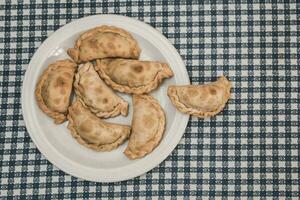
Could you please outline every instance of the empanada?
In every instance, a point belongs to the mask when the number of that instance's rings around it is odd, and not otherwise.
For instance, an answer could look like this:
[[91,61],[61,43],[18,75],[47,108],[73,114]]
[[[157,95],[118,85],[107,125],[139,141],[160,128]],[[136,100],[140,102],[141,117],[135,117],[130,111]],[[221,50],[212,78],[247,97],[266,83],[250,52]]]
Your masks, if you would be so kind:
[[74,48],[71,48],[67,51],[69,55],[76,63],[80,63],[90,61],[96,59],[111,57],[111,58],[115,57],[126,58],[138,59],[140,54],[141,50],[136,40],[132,37],[130,33],[129,33],[123,29],[111,26],[104,25],[92,29],[84,33],[76,40]]
[[95,70],[92,63],[85,63],[84,65],[79,67],[78,73],[76,73],[75,78],[74,86],[76,95],[82,100],[83,104],[99,117],[107,118],[116,116],[120,114],[126,116],[128,112],[128,103],[116,94],[113,91],[113,90],[106,86],[103,80],[99,76]]
[[79,100],[76,100],[69,108],[69,113],[67,117],[69,121],[68,128],[71,132],[72,136],[81,144],[87,147],[97,151],[111,151],[119,146],[129,137],[130,133],[130,126],[123,125],[106,122],[102,120],[88,110],[88,109],[83,106]]
[[165,114],[163,110],[159,104],[156,99],[155,99],[149,95],[133,95],[133,109],[132,128],[132,132],[130,137],[129,142],[124,154],[131,159],[140,158],[153,151],[155,147],[159,144],[164,132],[166,120],[165,118]]
[[61,60],[54,63],[50,64],[46,70],[42,74],[37,83],[35,91],[36,100],[38,105],[42,111],[52,118],[53,118],[55,123],[58,124],[62,123],[66,120],[66,116],[70,102],[70,97],[73,83],[74,75],[77,65],[70,60]]
[[153,61],[144,61],[125,59],[102,59],[97,61],[96,69],[99,74],[107,84],[111,86],[114,89],[120,92],[139,94],[148,93],[157,88],[164,78],[168,78],[174,76],[172,71],[167,64]]
[[182,112],[196,116],[200,118],[210,117],[215,115],[221,111],[222,111],[225,106],[226,102],[229,100],[230,96],[231,83],[227,80],[225,76],[222,76],[216,81],[208,84],[200,85],[172,86],[169,86],[168,91],[168,95],[175,107]]

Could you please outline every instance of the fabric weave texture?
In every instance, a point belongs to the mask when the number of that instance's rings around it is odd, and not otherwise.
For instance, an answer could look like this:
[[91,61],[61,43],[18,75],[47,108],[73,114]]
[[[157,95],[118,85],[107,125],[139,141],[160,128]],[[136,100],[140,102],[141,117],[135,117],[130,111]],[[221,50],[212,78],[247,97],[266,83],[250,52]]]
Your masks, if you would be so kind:
[[[220,199],[299,199],[299,166],[300,54],[300,5],[295,1],[279,1],[275,3],[268,1],[194,1],[89,1],[45,1],[27,0],[11,1],[0,2],[0,191],[0,199],[94,199]],[[223,112],[212,118],[203,120],[191,116],[183,137],[177,147],[167,159],[151,171],[131,180],[114,183],[98,183],[86,181],[73,177],[59,170],[43,157],[31,140],[24,124],[20,103],[22,81],[29,62],[34,53],[44,40],[56,30],[66,24],[76,19],[91,15],[108,13],[124,15],[143,21],[154,27],[168,38],[184,59],[192,84],[201,84],[216,80],[218,76],[224,74],[233,82],[232,97]]]

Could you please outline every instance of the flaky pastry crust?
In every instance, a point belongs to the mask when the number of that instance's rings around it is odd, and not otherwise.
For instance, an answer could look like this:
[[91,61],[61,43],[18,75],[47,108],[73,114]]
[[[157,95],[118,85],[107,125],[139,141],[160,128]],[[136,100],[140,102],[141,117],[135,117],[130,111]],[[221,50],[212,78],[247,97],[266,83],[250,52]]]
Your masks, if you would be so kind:
[[214,116],[223,110],[227,102],[230,98],[230,94],[231,84],[225,76],[220,76],[217,81],[208,84],[200,85],[173,86],[169,86],[167,93],[171,101],[178,110],[184,113],[189,114],[202,118],[210,117]]
[[94,28],[84,33],[76,40],[74,48],[67,49],[67,52],[72,59],[77,63],[81,63],[94,60],[95,59],[111,57],[113,58],[116,57],[127,58],[138,59],[140,54],[141,50],[136,40],[132,36],[131,34],[123,29],[117,27],[111,26],[103,25]]
[[96,151],[110,151],[117,148],[119,146],[124,143],[125,140],[129,137],[131,128],[129,126],[112,123],[106,122],[97,117],[81,104],[80,100],[76,100],[69,108],[69,113],[67,117],[69,122],[68,128],[71,132],[72,136],[77,140],[77,142],[87,147]]
[[[104,59],[102,60],[97,60],[96,70],[104,81],[110,86],[114,89],[120,92],[128,93],[133,94],[145,94],[150,92],[156,89],[165,78],[169,78],[173,76],[173,72],[167,64],[158,62],[146,61],[142,61],[122,59]],[[153,79],[142,85],[143,79],[141,79],[141,75],[143,72],[144,80],[149,78],[149,74]],[[117,74],[116,72],[123,69],[127,68],[127,71],[123,72],[126,74],[120,74],[122,73]],[[120,80],[118,83],[118,79],[127,79],[122,85]],[[135,81],[134,84],[130,85],[131,81]],[[142,68],[134,68],[137,66]],[[112,68],[117,70],[110,70]],[[112,77],[116,78],[114,81]],[[137,83],[140,81],[141,84]],[[155,75],[152,77],[153,73]],[[122,65],[120,64],[122,61]],[[110,73],[108,73],[109,69]],[[139,70],[142,69],[143,71]],[[133,77],[130,76],[133,75]]]
[[[58,124],[63,123],[66,119],[67,110],[70,102],[70,96],[71,94],[74,75],[77,65],[72,61],[67,59],[65,60],[61,60],[54,63],[50,64],[42,74],[39,79],[36,85],[35,94],[36,100],[38,105],[40,109],[50,117],[53,118],[55,123]],[[55,105],[54,101],[60,100],[60,105]],[[65,92],[62,95],[61,92]]]
[[[153,151],[157,146],[161,140],[165,129],[166,120],[164,111],[159,104],[156,99],[155,99],[149,95],[133,95],[133,107],[132,132],[129,141],[128,145],[124,153],[127,157],[131,159],[135,159],[143,157]],[[148,131],[151,130],[151,132]]]
[[114,117],[121,114],[124,116],[127,116],[128,110],[128,103],[116,94],[102,81],[98,74],[94,69],[92,63],[84,63],[79,69],[75,76],[74,86],[76,94],[82,102],[84,106],[88,108],[99,117],[104,118]]

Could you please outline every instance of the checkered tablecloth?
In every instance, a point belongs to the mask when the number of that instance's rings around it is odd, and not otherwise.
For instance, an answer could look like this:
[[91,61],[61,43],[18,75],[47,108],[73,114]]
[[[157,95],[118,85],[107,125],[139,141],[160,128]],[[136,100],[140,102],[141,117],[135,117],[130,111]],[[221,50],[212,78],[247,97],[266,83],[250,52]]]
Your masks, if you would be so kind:
[[[300,43],[300,5],[295,1],[288,3],[281,1],[277,3],[265,3],[245,1],[240,4],[236,1],[190,2],[169,0],[164,2],[146,1],[120,2],[72,1],[4,1],[0,1],[0,180],[0,199],[49,199],[70,198],[87,199],[91,198],[168,199],[248,198],[277,199],[299,199],[299,159]],[[76,19],[91,15],[108,13],[126,15],[150,24],[164,34],[176,48],[185,61],[191,82],[195,84],[213,81],[221,74],[227,75],[233,84],[232,97],[224,111],[216,117],[203,120],[191,117],[183,137],[177,147],[169,157],[157,167],[140,177],[122,182],[105,184],[85,181],[66,174],[55,167],[43,157],[31,140],[24,124],[20,102],[22,81],[28,64],[35,51],[48,36],[60,27]]]

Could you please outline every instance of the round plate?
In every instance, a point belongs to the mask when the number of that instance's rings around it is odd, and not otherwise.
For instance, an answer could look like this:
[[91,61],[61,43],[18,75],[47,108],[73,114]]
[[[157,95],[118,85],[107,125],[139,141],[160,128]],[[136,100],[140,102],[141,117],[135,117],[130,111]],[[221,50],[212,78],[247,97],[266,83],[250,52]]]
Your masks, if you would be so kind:
[[[189,80],[185,65],[177,51],[165,37],[152,27],[142,22],[127,17],[115,15],[97,15],[83,18],[70,23],[61,28],[55,32],[41,45],[32,58],[27,69],[23,83],[22,94],[22,109],[25,122],[28,131],[32,139],[37,147],[48,160],[60,169],[67,173],[80,178],[93,181],[104,182],[112,182],[130,179],[143,174],[152,169],[164,160],[173,150],[180,140],[185,130],[189,117],[177,111],[167,96],[167,87],[171,84],[189,84]],[[127,145],[127,142],[111,152],[97,152],[89,149],[79,144],[71,135],[67,127],[67,122],[61,125],[55,125],[52,119],[47,116],[38,108],[34,94],[35,86],[39,77],[48,65],[56,60],[68,58],[66,51],[68,48],[73,47],[75,41],[81,33],[100,25],[105,24],[120,27],[130,32],[137,41],[142,50],[140,60],[146,60],[161,61],[169,64],[174,73],[174,77],[163,81],[163,84],[155,91],[150,94],[160,102],[166,114],[167,123],[164,135],[159,145],[153,152],[141,159],[131,160],[126,157],[123,152]],[[130,109],[127,117],[118,117],[107,120],[109,121],[125,124],[131,124],[132,110],[131,95],[118,93],[129,102]]]

